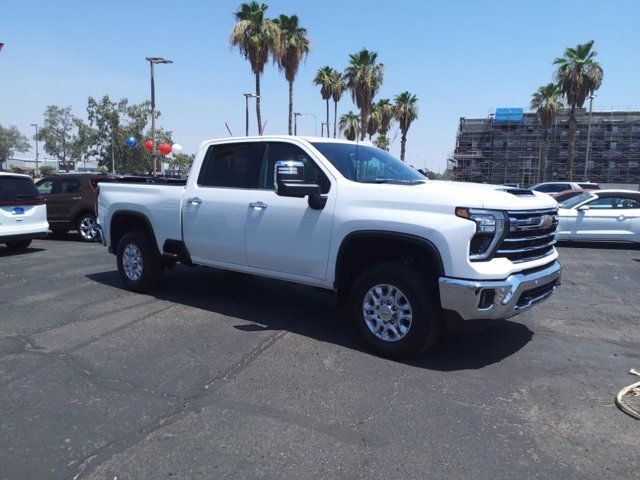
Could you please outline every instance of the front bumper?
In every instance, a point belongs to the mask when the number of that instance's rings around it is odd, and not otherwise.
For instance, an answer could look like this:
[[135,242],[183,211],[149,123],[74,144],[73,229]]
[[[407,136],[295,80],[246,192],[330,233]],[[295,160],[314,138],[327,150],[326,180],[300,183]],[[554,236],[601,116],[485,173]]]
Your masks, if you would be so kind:
[[551,296],[560,284],[562,265],[556,260],[552,264],[511,275],[504,280],[492,281],[481,281],[467,280],[445,277],[439,277],[440,302],[446,317],[452,320],[474,323],[508,318],[527,310],[536,304],[545,300]]

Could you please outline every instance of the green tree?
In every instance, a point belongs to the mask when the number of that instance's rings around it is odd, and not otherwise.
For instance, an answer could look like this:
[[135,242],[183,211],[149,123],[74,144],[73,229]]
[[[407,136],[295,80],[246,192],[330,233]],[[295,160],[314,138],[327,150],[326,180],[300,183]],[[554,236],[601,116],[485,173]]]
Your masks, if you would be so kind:
[[326,117],[327,133],[327,137],[329,137],[329,101],[332,97],[332,78],[334,74],[334,70],[330,66],[326,66],[321,68],[317,71],[313,81],[314,85],[320,86],[320,91],[322,99],[326,101]]
[[332,98],[334,102],[334,117],[333,134],[333,138],[336,138],[338,119],[338,104],[343,94],[346,89],[346,83],[343,76],[341,72],[334,70],[331,75],[331,87]]
[[376,103],[380,113],[380,126],[378,130],[381,135],[386,135],[390,129],[391,123],[394,117],[394,107],[390,99],[381,99]]
[[374,98],[382,84],[384,72],[384,66],[377,62],[377,53],[363,48],[362,50],[349,56],[349,65],[345,71],[345,78],[353,100],[360,111],[360,120],[362,128],[360,130],[361,140],[365,138],[367,122],[370,109]]
[[289,86],[288,134],[293,135],[293,84],[301,62],[308,55],[310,48],[310,40],[306,29],[300,27],[297,15],[287,16],[281,15],[272,21],[280,28],[280,36],[281,44],[277,61],[279,67],[284,73]]
[[64,167],[65,171],[69,172],[69,161],[78,159],[69,158],[70,149],[70,145],[75,139],[75,133],[76,127],[74,122],[75,118],[71,112],[71,107],[61,107],[54,105],[49,105],[44,112],[44,118],[43,127],[38,130],[37,140],[44,142],[44,150],[50,155],[56,158]]
[[579,44],[575,47],[566,49],[563,56],[555,59],[553,64],[558,66],[555,72],[555,78],[565,96],[567,104],[570,108],[567,157],[567,181],[573,180],[573,165],[575,145],[575,135],[577,122],[575,114],[577,108],[582,108],[586,99],[600,87],[603,77],[603,70],[601,66],[595,59],[597,52],[593,50],[594,40],[583,44]]
[[351,141],[355,140],[357,136],[360,131],[360,119],[358,115],[352,111],[350,111],[346,114],[343,114],[340,118],[339,126],[344,135],[346,139]]
[[42,177],[54,174],[56,170],[55,169],[55,168],[50,165],[43,165],[39,167],[40,174]]
[[180,154],[172,156],[169,160],[169,164],[170,168],[178,171],[179,175],[183,176],[188,175],[192,166],[194,159],[194,154],[189,155],[189,154],[180,153]]
[[401,151],[400,158],[403,162],[405,158],[406,148],[407,133],[413,121],[417,119],[418,115],[417,100],[417,96],[407,91],[405,91],[395,97],[395,118],[399,123],[401,134]]
[[5,127],[0,124],[0,170],[4,163],[17,152],[25,152],[29,150],[30,146],[27,137],[20,132],[15,126]]
[[389,151],[389,147],[390,143],[388,137],[384,134],[380,133],[382,134],[379,134],[374,142],[375,145],[379,148],[386,151]]
[[557,84],[551,83],[540,87],[532,96],[530,108],[536,111],[539,121],[544,133],[542,144],[540,148],[537,177],[539,182],[544,181],[546,174],[546,161],[548,149],[548,134],[558,113],[562,107],[562,91]]
[[261,113],[261,102],[260,79],[270,55],[277,61],[281,46],[280,29],[273,20],[268,19],[264,15],[269,6],[253,1],[249,3],[242,3],[234,15],[236,23],[232,29],[229,40],[232,47],[237,47],[240,52],[250,63],[252,71],[255,76],[256,111],[259,135],[263,135],[263,127]]

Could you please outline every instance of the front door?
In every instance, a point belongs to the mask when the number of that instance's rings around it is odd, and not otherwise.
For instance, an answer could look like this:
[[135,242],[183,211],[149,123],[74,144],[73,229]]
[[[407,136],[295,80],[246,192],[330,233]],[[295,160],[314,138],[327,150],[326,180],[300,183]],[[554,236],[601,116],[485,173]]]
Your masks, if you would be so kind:
[[46,178],[38,182],[37,186],[40,193],[44,196],[47,207],[47,215],[49,222],[56,223],[65,223],[71,221],[71,213],[75,204],[81,202],[82,196],[80,180],[76,178],[53,177],[51,178]]
[[[310,154],[295,144],[283,142],[269,142],[266,148],[260,178],[260,189],[250,192],[246,213],[246,252],[248,264],[253,267],[270,271],[322,280],[326,279],[334,209],[336,196],[336,185],[331,184],[330,178],[312,158]],[[274,167],[277,160],[297,160],[305,163],[305,182],[320,184],[323,195],[328,197],[326,205],[322,210],[310,209],[307,198],[279,197],[274,190]]]
[[221,266],[225,264],[246,266],[245,243],[245,232],[247,205],[250,198],[249,193],[257,190],[264,143],[247,142],[214,145],[210,146],[204,158],[199,176],[196,182],[187,187],[183,209],[183,231],[184,241],[193,260],[204,265]]
[[631,223],[633,216],[634,208],[630,208],[638,201],[617,196],[607,196],[598,198],[586,204],[589,208],[585,210],[578,211],[576,220],[578,237],[585,240],[618,241],[633,240],[633,233],[631,230]]

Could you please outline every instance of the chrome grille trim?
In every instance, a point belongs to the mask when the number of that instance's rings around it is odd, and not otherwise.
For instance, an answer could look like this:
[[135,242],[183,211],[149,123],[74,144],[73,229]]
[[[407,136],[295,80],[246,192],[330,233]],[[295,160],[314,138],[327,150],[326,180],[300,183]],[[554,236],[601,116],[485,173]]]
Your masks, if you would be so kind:
[[507,211],[508,225],[504,237],[496,249],[495,257],[507,258],[516,263],[522,263],[543,258],[553,253],[553,247],[556,242],[554,237],[558,222],[557,209],[547,209],[516,211]]

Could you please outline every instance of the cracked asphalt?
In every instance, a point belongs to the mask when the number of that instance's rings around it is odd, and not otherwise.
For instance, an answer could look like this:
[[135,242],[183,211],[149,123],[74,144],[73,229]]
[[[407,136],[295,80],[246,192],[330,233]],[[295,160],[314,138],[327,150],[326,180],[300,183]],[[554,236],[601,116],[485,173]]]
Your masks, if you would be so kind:
[[63,240],[36,240],[27,252],[17,255],[0,248],[0,479],[97,479],[354,478],[379,479],[398,478],[503,479],[524,478],[636,478],[640,469],[640,423],[616,409],[613,399],[618,390],[636,380],[626,372],[640,365],[640,249],[562,246],[560,252],[564,268],[563,287],[553,299],[533,310],[479,332],[447,334],[428,354],[406,364],[370,355],[329,295],[301,286],[225,272],[179,266],[167,275],[163,289],[152,296],[131,293],[121,288],[113,258],[99,245],[79,243],[71,234]]

